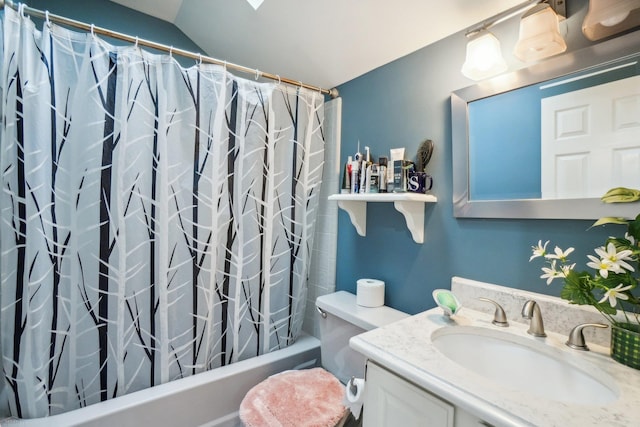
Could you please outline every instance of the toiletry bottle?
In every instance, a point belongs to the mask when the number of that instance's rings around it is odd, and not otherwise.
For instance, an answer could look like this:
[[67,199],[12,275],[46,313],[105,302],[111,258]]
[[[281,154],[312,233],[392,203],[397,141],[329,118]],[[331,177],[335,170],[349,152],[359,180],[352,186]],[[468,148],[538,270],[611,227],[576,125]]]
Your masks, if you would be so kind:
[[367,146],[365,146],[365,155],[363,159],[360,171],[360,176],[359,193],[368,193],[368,169],[370,165],[370,148]]
[[390,156],[391,164],[388,169],[388,175],[387,192],[401,192],[405,191],[402,185],[403,168],[403,164],[405,149],[403,148],[395,148],[390,150],[391,158]]
[[348,155],[348,159],[346,164],[345,165],[343,179],[342,184],[341,193],[345,194],[346,193],[347,194],[351,192],[351,175],[352,161],[352,157]]
[[363,162],[362,153],[360,153],[360,142],[358,139],[358,146],[357,151],[353,157],[354,161],[352,168],[353,168],[352,173],[352,193],[359,193],[361,189],[361,180],[362,166]]
[[351,189],[351,183],[352,169],[353,161],[352,156],[348,156],[346,168],[347,178],[347,187],[350,193]]
[[379,165],[377,164],[373,164],[369,167],[371,168],[371,172],[369,180],[369,192],[372,193],[379,193]]
[[379,157],[379,165],[378,172],[379,176],[378,180],[379,192],[382,193],[387,193],[387,167],[388,159],[385,157]]
[[364,159],[361,163],[360,174],[359,193],[366,193],[367,169],[369,165]]
[[373,166],[372,164],[368,164],[367,167],[366,171],[365,186],[365,193],[370,193],[371,191],[371,181]]
[[404,192],[403,180],[404,174],[403,166],[404,160],[393,160],[393,192],[396,193]]
[[356,195],[359,191],[359,163],[357,160],[353,160],[351,164],[351,193]]

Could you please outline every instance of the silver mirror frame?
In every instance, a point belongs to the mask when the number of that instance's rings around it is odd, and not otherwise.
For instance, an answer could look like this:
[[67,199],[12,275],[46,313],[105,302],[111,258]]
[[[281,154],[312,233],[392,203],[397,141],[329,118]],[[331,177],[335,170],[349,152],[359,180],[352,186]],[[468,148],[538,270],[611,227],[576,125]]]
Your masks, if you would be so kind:
[[[469,199],[469,129],[468,104],[473,101],[584,70],[609,63],[620,61],[640,53],[640,30],[619,37],[549,59],[527,68],[501,75],[451,93],[453,174],[453,208],[455,217],[480,218],[520,218],[543,219],[596,219],[607,216],[634,218],[639,212],[638,205],[633,203],[605,204],[598,198],[568,199],[534,199],[474,201]],[[498,186],[500,181],[499,176],[496,180]]]

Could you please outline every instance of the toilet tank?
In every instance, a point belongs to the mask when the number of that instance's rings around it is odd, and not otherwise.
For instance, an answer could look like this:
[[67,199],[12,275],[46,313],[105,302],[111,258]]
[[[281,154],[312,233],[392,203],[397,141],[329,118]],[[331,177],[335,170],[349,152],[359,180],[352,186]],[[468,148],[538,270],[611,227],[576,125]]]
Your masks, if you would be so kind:
[[322,366],[338,378],[342,383],[346,383],[352,376],[364,378],[365,357],[349,348],[349,339],[356,335],[399,320],[408,317],[408,314],[402,312],[386,306],[371,308],[356,305],[356,296],[346,291],[339,291],[334,293],[318,297],[316,301],[316,306],[327,315],[320,318],[320,333]]

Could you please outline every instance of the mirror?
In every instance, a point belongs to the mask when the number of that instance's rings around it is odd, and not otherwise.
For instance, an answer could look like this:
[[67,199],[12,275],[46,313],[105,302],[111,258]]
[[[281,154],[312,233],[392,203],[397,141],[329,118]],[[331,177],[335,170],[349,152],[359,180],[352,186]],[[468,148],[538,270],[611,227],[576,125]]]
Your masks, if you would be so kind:
[[[597,146],[592,151],[592,160],[585,159],[582,139],[573,146],[573,151],[560,153],[550,141],[564,131],[574,141],[579,133],[587,134],[585,128],[593,125],[586,120],[589,115],[579,108],[566,108],[565,100],[570,98],[574,105],[583,106],[582,98],[576,103],[576,95],[611,93],[611,85],[631,84],[637,89],[640,85],[640,30],[608,41],[549,59],[525,69],[503,75],[457,91],[451,94],[453,153],[453,189],[454,215],[458,217],[501,218],[596,219],[605,216],[636,217],[638,209],[634,204],[603,204],[599,198],[608,189],[617,186],[640,188],[640,152],[638,144],[640,96],[628,97],[622,116],[627,128],[635,128],[631,143],[637,147],[625,150],[631,155],[615,161],[613,177],[604,179],[601,166],[594,167],[593,159],[600,160],[605,157]],[[593,114],[597,119],[592,123],[600,123],[607,114]],[[611,140],[601,135],[590,141]]]

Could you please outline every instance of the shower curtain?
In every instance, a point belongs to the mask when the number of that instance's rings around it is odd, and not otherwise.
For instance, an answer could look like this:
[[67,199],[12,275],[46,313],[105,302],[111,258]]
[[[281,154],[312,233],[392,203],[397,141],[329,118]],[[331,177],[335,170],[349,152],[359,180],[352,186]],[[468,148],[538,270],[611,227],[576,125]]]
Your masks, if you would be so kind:
[[153,55],[134,46],[115,47],[92,34],[77,33],[46,22],[39,31],[30,19],[5,7],[2,64],[2,124],[0,136],[0,286],[0,328],[3,377],[0,414],[28,418],[56,414],[285,347],[295,340],[302,327],[309,259],[323,165],[323,95],[317,92],[242,79],[229,74],[223,67],[199,64],[184,69],[169,55]]

